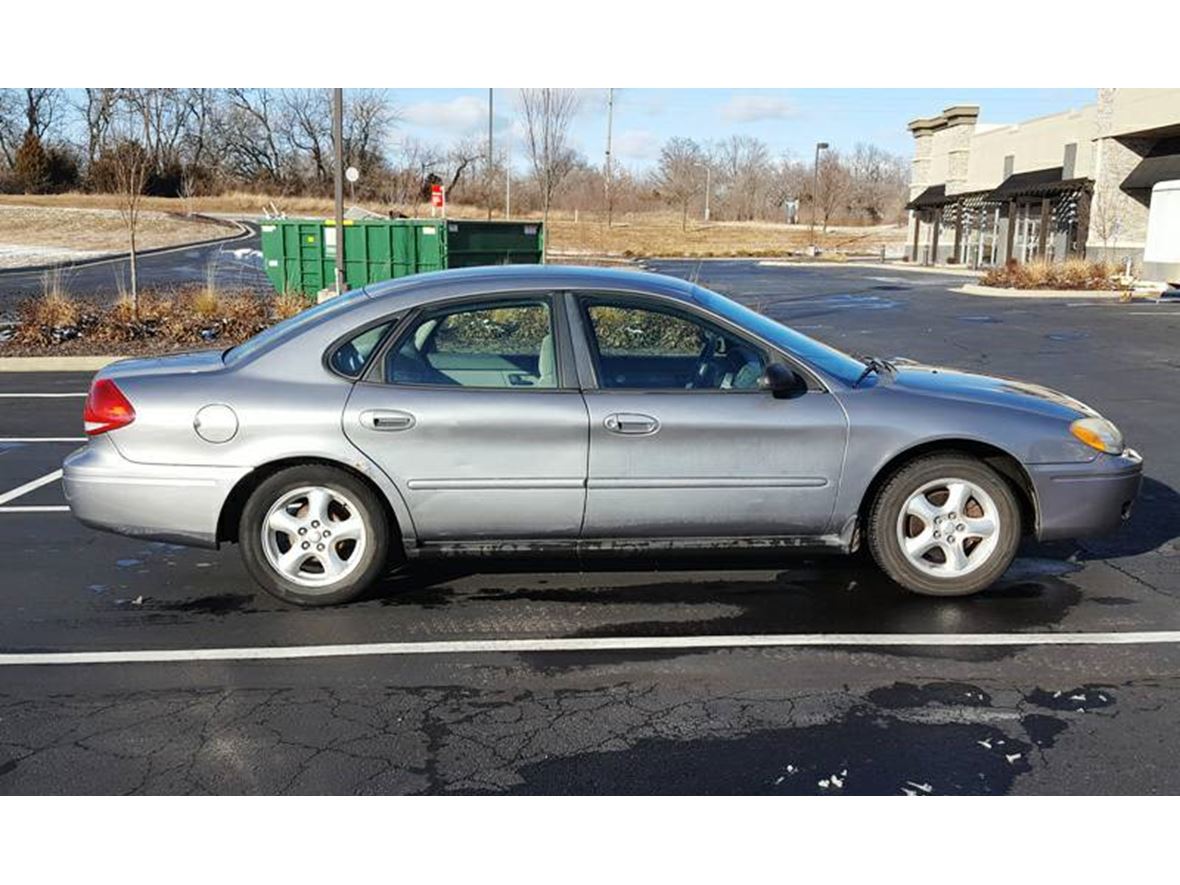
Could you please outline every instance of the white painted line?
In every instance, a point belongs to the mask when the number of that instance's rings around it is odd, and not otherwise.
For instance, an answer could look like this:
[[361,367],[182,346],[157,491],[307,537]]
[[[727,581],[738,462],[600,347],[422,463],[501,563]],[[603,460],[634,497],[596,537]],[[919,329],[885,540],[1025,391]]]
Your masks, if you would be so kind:
[[71,392],[67,393],[0,393],[0,398],[10,398],[14,399],[31,398],[71,398],[86,397],[88,393],[82,392]]
[[46,505],[44,506],[0,506],[0,514],[5,513],[36,513],[59,512],[67,512],[71,509],[65,505]]
[[0,443],[50,443],[73,442],[79,442],[86,441],[87,437],[51,437],[39,438],[19,437],[0,437]]
[[783,634],[659,637],[560,638],[436,641],[294,646],[0,654],[0,666],[243,661],[376,656],[638,650],[755,648],[778,647],[1034,646],[1180,644],[1180,631],[1125,632],[878,634]]
[[60,480],[63,474],[63,470],[59,469],[54,471],[0,495],[0,505],[5,504],[41,487]]

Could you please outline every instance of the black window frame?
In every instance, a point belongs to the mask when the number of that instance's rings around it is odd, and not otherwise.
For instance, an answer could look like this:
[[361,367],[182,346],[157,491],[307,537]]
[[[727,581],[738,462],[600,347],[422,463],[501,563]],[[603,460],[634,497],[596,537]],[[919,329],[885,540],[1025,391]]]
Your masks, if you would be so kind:
[[780,361],[795,369],[807,380],[809,389],[825,390],[813,373],[799,366],[798,362],[783,354],[780,349],[726,320],[705,311],[698,310],[678,299],[664,298],[645,293],[605,290],[577,290],[569,293],[578,325],[574,332],[585,345],[579,355],[587,370],[583,383],[583,389],[615,394],[667,393],[681,395],[717,394],[768,395],[762,388],[679,388],[659,387],[645,388],[604,386],[600,381],[600,357],[597,338],[589,312],[589,307],[596,304],[627,309],[641,309],[668,314],[698,325],[711,326],[742,342],[763,356],[764,368],[772,362]]
[[[480,293],[421,305],[410,311],[385,339],[359,380],[369,383],[395,388],[438,391],[507,391],[533,394],[578,391],[569,342],[570,333],[567,319],[556,292],[547,289],[538,291],[516,290],[498,293]],[[440,315],[477,310],[481,308],[495,309],[522,304],[543,304],[548,310],[555,351],[557,382],[555,387],[513,387],[448,385],[399,382],[388,379],[384,374],[389,353],[401,347],[424,321]]]

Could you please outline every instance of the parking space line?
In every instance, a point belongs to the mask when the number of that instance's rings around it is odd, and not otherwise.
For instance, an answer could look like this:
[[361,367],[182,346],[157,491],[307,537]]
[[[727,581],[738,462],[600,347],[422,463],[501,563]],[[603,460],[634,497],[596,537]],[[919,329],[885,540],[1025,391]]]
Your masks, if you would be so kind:
[[81,442],[86,441],[87,437],[0,437],[0,443],[50,443],[73,442]]
[[23,393],[1,392],[0,399],[45,398],[75,398],[86,397],[88,393],[82,392],[39,393]]
[[66,505],[31,505],[29,506],[0,506],[0,514],[7,513],[37,513],[60,512],[67,512],[71,509]]
[[562,638],[396,642],[328,645],[72,652],[16,653],[0,654],[0,666],[67,665],[137,663],[207,662],[414,655],[446,655],[492,653],[537,653],[595,651],[723,649],[740,648],[844,647],[953,646],[1058,646],[1180,644],[1180,631],[1118,632],[1019,633],[869,634],[791,634],[653,637]]
[[0,505],[5,504],[46,485],[57,481],[62,478],[63,472],[61,468],[0,495]]

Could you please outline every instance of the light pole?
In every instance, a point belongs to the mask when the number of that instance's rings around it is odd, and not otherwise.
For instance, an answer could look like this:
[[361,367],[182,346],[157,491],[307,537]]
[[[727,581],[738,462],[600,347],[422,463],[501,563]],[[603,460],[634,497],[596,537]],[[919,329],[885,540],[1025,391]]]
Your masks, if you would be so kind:
[[811,219],[811,237],[813,251],[815,247],[815,231],[816,219],[818,208],[818,178],[820,151],[825,150],[829,148],[829,144],[825,142],[817,142],[815,152],[815,159],[813,169],[813,185],[811,197],[812,208]]
[[488,127],[485,172],[486,183],[487,219],[491,221],[493,212],[492,205],[493,183],[493,113],[494,89],[488,88]]
[[345,290],[343,210],[343,128],[342,124],[343,112],[343,90],[337,87],[333,92],[333,103],[332,126],[334,158],[334,180],[335,220],[334,233],[336,239],[335,248],[335,287],[337,296]]
[[613,88],[608,88],[607,95],[607,124],[605,158],[605,197],[607,212],[607,224],[608,228],[612,226],[613,216],[613,206],[611,189],[612,179],[612,136],[613,114]]

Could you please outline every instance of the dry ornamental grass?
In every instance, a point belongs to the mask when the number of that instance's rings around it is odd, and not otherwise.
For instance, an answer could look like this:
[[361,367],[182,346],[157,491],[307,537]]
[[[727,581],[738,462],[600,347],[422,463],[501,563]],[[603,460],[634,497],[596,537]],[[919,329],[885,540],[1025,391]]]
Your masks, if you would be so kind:
[[1025,263],[1010,262],[1003,266],[990,269],[981,279],[981,285],[1003,288],[1023,289],[1111,291],[1126,288],[1118,265],[1108,262],[1072,259],[1058,263],[1036,261]]

